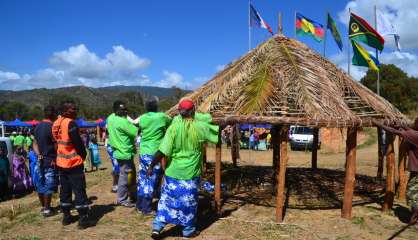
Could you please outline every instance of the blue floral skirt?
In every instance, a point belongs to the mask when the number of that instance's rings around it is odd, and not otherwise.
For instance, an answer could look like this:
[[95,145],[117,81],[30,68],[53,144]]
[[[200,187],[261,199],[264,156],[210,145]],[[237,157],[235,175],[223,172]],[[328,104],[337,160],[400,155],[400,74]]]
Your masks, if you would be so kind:
[[137,195],[139,197],[150,199],[157,196],[159,191],[158,190],[159,181],[161,177],[162,172],[160,164],[158,164],[154,167],[152,176],[147,176],[147,170],[151,163],[154,159],[153,155],[143,154],[145,155],[140,155],[139,162],[140,166],[140,170],[138,174]]
[[166,223],[184,226],[195,226],[196,222],[197,209],[198,205],[198,195],[199,191],[200,177],[196,177],[190,180],[179,180],[166,176],[165,175],[165,180],[163,185],[160,199],[158,203],[158,208],[156,218],[158,222]]

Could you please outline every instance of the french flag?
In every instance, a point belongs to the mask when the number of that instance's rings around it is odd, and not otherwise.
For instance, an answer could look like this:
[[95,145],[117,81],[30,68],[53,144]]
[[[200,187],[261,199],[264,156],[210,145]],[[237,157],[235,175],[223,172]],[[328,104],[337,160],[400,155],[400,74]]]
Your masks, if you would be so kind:
[[250,26],[253,27],[263,28],[266,29],[273,35],[273,32],[270,26],[264,21],[260,15],[250,3]]

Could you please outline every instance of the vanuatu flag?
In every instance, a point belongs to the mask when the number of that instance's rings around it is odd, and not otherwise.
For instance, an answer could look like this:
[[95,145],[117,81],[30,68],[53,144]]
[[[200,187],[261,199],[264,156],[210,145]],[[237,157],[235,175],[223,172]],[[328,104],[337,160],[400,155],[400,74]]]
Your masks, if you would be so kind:
[[352,60],[352,64],[358,66],[363,66],[368,67],[374,70],[379,71],[379,68],[380,64],[378,60],[372,56],[371,57],[370,53],[365,50],[361,45],[354,41],[350,41],[352,42],[353,50],[354,54]]
[[363,19],[355,14],[351,13],[349,25],[349,36],[351,40],[354,40],[365,43],[371,47],[378,49],[382,51],[384,47],[384,40],[382,36],[374,29]]
[[301,14],[300,13],[296,13],[296,32],[298,36],[311,35],[316,41],[320,42],[323,40],[324,36],[324,29],[323,25],[310,19],[305,17]]
[[343,45],[340,34],[339,33],[335,22],[332,18],[328,12],[327,19],[327,28],[331,31],[332,35],[340,50],[342,51]]

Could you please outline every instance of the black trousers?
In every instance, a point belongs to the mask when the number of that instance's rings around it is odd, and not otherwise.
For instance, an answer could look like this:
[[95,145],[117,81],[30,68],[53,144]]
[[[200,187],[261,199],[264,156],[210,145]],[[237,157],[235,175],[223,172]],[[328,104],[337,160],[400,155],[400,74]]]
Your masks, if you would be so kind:
[[81,165],[76,167],[67,169],[63,168],[59,168],[60,184],[60,197],[61,207],[64,213],[69,212],[73,204],[72,197],[73,191],[75,196],[74,203],[75,208],[80,212],[78,213],[85,212],[88,207],[88,200],[86,192],[86,182],[84,172],[84,167],[85,166]]

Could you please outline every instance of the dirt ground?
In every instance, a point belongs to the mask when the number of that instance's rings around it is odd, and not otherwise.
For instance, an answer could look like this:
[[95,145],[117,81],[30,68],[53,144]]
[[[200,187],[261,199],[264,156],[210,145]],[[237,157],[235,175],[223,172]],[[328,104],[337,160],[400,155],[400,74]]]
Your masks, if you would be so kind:
[[[222,181],[226,186],[223,196],[223,216],[217,218],[213,213],[213,196],[203,191],[199,203],[199,228],[202,234],[196,239],[336,239],[340,240],[359,239],[388,239],[393,235],[397,239],[418,239],[418,229],[414,226],[403,229],[409,217],[409,211],[404,203],[396,202],[392,211],[385,213],[380,212],[381,206],[383,181],[374,179],[377,169],[376,145],[369,145],[357,150],[357,177],[352,220],[340,219],[340,211],[343,187],[345,157],[343,152],[336,154],[319,152],[318,163],[319,171],[310,170],[310,152],[290,152],[287,176],[287,206],[284,224],[274,224],[275,199],[273,195],[271,162],[272,151],[261,152],[242,150],[238,169],[231,167],[229,149],[222,149],[223,164]],[[0,203],[0,239],[149,239],[151,228],[152,216],[145,217],[133,210],[114,206],[115,196],[111,191],[111,166],[103,148],[100,154],[106,170],[87,173],[88,195],[92,201],[91,216],[95,225],[85,230],[77,230],[76,223],[63,227],[60,222],[61,214],[45,219],[39,214],[40,208],[34,193],[21,198]],[[164,233],[167,239],[180,239],[180,230],[169,226]],[[215,155],[214,148],[208,147],[208,162],[213,162]],[[210,164],[206,177],[210,182],[213,178],[213,165]],[[55,197],[54,206],[59,202]]]

